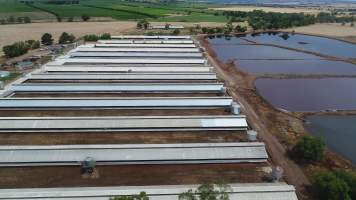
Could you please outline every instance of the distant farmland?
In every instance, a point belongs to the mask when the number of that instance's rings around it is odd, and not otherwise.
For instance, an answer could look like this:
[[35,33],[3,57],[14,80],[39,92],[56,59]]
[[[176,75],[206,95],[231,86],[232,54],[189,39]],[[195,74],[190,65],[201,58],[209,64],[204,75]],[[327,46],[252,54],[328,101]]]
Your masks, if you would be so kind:
[[0,18],[4,18],[7,16],[12,16],[16,17],[21,16],[28,16],[36,20],[40,19],[42,13],[43,19],[50,18],[56,18],[63,21],[67,21],[69,19],[79,20],[81,16],[85,15],[94,18],[122,20],[130,20],[147,19],[151,21],[169,21],[192,22],[225,22],[228,20],[223,16],[216,15],[216,11],[209,10],[207,5],[201,4],[177,3],[172,3],[168,4],[128,2],[117,0],[81,0],[79,4],[64,5],[54,4],[50,4],[43,0],[35,0],[35,3],[31,5],[27,5],[14,0],[0,0],[1,5],[0,10]]

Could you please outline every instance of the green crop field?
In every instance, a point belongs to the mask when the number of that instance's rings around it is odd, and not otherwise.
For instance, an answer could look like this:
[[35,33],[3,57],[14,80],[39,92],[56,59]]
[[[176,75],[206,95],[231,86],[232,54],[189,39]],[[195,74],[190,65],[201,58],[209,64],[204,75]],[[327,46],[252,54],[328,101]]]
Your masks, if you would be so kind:
[[31,8],[23,4],[16,2],[18,1],[10,0],[0,0],[0,13],[7,13],[24,12],[37,12],[38,10]]
[[57,4],[51,4],[47,2],[50,0],[36,0],[32,7],[15,0],[0,0],[1,5],[0,10],[0,16],[7,12],[12,14],[11,15],[18,14],[22,12],[46,12],[53,16],[55,15],[63,19],[71,17],[78,17],[85,15],[92,17],[106,17],[118,20],[132,20],[147,19],[150,21],[194,22],[227,22],[226,18],[222,16],[215,16],[212,10],[208,12],[207,5],[203,4],[183,3],[166,3],[134,2],[130,2],[119,0],[80,0],[79,4],[63,5]]

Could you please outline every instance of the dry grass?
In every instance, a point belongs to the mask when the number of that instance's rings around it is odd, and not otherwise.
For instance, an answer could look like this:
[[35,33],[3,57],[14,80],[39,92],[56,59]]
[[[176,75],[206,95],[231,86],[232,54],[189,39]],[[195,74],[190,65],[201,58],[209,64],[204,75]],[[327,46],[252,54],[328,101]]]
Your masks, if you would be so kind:
[[316,14],[320,12],[321,11],[314,8],[291,8],[273,7],[255,6],[228,6],[230,7],[225,7],[213,8],[216,10],[236,11],[243,11],[247,12],[255,10],[262,10],[266,12],[272,12],[291,13],[299,13]]
[[[78,37],[88,34],[101,34],[107,32],[113,34],[111,35],[126,33],[134,30],[136,26],[136,22],[132,21],[116,21],[112,22],[81,22],[43,23],[22,24],[16,25],[2,25],[0,33],[0,47],[19,41],[32,39],[39,40],[42,34],[47,32],[52,34],[55,39],[59,37],[62,32],[66,32],[71,33]],[[223,23],[207,22],[202,23],[198,23],[202,26],[210,26],[212,27],[225,25]],[[194,26],[195,23],[170,23],[173,24],[177,24],[182,25],[187,27]],[[155,22],[151,24],[165,24],[162,22]]]
[[291,31],[294,30],[297,32],[309,34],[320,35],[334,37],[356,37],[356,27],[352,27],[348,24],[347,24],[343,26],[340,24],[333,23],[331,24],[316,24],[308,26],[300,27],[289,29],[287,30]]
[[132,29],[136,26],[136,22],[64,22],[60,23],[34,23],[30,24],[8,25],[2,25],[0,33],[0,47],[14,42],[23,40],[34,39],[39,40],[42,34],[47,32],[52,34],[56,40],[62,32],[68,32],[73,34],[78,37],[82,36],[86,34],[99,34],[107,32],[114,34],[122,33],[130,29]]

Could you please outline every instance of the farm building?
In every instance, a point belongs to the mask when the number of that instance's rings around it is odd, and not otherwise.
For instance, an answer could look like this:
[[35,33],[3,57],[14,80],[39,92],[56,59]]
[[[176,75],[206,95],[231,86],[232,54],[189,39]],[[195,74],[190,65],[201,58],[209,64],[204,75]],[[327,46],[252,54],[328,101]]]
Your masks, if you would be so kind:
[[272,168],[266,147],[249,125],[246,117],[240,109],[238,101],[229,96],[227,89],[205,57],[203,51],[191,36],[133,36],[113,36],[111,40],[103,40],[96,43],[79,46],[62,56],[23,77],[8,87],[0,97],[0,166],[4,176],[0,181],[0,191],[0,199],[107,199],[113,196],[128,195],[145,191],[151,199],[163,200],[177,198],[179,194],[195,187],[203,181],[214,181],[222,179],[227,183],[231,184],[230,199],[249,200],[266,199],[297,200],[294,187],[281,182],[265,184],[265,178],[271,175]]

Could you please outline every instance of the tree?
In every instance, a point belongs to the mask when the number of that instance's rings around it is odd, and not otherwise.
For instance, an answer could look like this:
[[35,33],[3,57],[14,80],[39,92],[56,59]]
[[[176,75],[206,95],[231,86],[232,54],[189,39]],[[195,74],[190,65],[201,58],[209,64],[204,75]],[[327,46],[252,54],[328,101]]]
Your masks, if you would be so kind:
[[16,20],[17,23],[23,23],[23,18],[21,17],[17,17]]
[[344,181],[349,187],[350,188],[349,195],[351,198],[352,199],[356,199],[356,173],[355,171],[337,170],[333,172],[336,176],[338,178]]
[[180,30],[178,29],[174,29],[174,32],[173,30],[172,35],[179,35],[180,34]]
[[24,19],[24,23],[31,23],[31,18],[27,16],[25,16]]
[[15,23],[15,18],[13,16],[9,16],[11,17],[7,18],[8,23],[11,24]]
[[180,194],[179,196],[179,200],[229,200],[229,194],[227,193],[231,192],[231,188],[229,185],[223,184],[202,184],[202,185],[198,187],[198,189],[194,191],[191,189],[187,191]]
[[75,39],[75,36],[73,34],[69,34],[65,32],[63,32],[59,38],[59,44],[64,44],[73,43]]
[[321,138],[317,138],[310,136],[303,136],[305,137],[301,138],[293,148],[291,152],[293,157],[297,160],[301,161],[312,162],[319,162],[324,159],[325,143]]
[[86,15],[82,15],[81,17],[82,21],[84,21],[85,22],[90,20],[90,16]]
[[224,29],[220,27],[216,27],[215,29],[216,33],[221,33],[225,30]]
[[140,192],[140,194],[136,195],[134,195],[121,196],[110,198],[110,200],[149,200],[149,198],[145,192]]
[[207,27],[203,27],[202,29],[202,33],[205,34],[208,32],[208,28]]
[[230,20],[227,24],[226,22],[225,29],[226,31],[227,29],[230,33],[233,29],[232,21]]
[[137,23],[137,28],[140,29],[146,29],[144,30],[148,29],[148,28],[150,24],[147,20],[143,19],[141,21],[140,19]]
[[239,25],[238,24],[235,28],[235,32],[242,32],[243,33],[247,31],[247,27],[243,26],[243,27]]
[[321,200],[351,200],[350,194],[350,188],[347,183],[343,180],[337,177],[335,173],[331,172],[321,172],[314,174],[313,179],[312,186],[317,197]]
[[52,45],[54,40],[53,39],[51,34],[47,33],[45,33],[41,38],[41,43],[44,45]]

